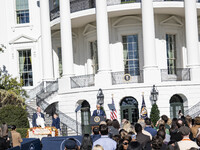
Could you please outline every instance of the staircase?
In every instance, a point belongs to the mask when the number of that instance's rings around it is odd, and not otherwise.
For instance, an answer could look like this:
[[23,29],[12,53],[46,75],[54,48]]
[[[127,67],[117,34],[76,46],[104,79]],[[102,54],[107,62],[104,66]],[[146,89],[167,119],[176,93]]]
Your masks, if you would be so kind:
[[192,117],[192,118],[196,118],[195,117],[200,115],[200,108],[199,110],[200,106],[200,102],[199,102],[193,106],[189,109],[185,111],[185,116],[188,115]]
[[[46,100],[57,95],[58,87],[58,81],[51,81],[47,82],[43,82],[41,83],[36,87],[32,90],[26,93],[30,96],[29,97],[26,101],[27,108],[26,108],[29,115],[28,117],[30,122],[31,122],[33,113],[36,112],[36,107],[39,106],[40,106],[42,110],[45,110],[49,105],[49,104]],[[81,134],[81,124],[75,120],[65,114],[58,109],[56,111],[59,115],[61,123],[61,129],[62,135],[74,135]],[[45,114],[45,121],[46,125],[51,126],[52,121],[52,117],[47,114]]]

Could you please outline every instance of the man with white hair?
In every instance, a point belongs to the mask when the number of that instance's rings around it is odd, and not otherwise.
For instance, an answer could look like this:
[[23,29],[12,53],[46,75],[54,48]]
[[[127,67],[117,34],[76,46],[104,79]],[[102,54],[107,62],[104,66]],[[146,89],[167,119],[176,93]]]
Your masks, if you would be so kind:
[[44,128],[44,119],[45,121],[44,115],[45,114],[41,113],[41,109],[38,105],[37,110],[37,112],[33,114],[32,123],[33,127],[37,127],[40,126]]
[[96,106],[97,109],[93,111],[93,115],[91,116],[102,116],[106,117],[106,116],[103,110],[102,110],[100,105],[98,103]]

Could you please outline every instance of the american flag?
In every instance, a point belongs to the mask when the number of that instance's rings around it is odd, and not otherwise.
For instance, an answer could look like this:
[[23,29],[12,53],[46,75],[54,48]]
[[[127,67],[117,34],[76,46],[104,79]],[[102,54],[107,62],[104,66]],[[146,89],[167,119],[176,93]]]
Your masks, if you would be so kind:
[[116,119],[117,119],[117,109],[116,111],[115,106],[113,96],[112,97],[112,105],[115,107],[113,108],[115,109],[111,110],[110,115],[111,120]]

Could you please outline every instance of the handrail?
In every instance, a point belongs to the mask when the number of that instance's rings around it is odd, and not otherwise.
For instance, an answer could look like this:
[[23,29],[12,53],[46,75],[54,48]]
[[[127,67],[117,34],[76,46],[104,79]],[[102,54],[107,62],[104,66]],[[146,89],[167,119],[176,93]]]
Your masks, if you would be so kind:
[[193,106],[189,109],[184,112],[184,115],[188,115],[192,117],[193,118],[200,114],[200,108],[199,110],[200,106],[200,102],[199,102]]

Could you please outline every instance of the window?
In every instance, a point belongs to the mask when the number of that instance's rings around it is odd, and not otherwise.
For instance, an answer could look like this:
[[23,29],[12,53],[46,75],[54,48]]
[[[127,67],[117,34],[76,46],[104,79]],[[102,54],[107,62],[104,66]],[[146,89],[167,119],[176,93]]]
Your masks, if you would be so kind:
[[168,74],[176,74],[176,35],[170,34],[166,34],[166,39],[167,55],[167,62]]
[[60,46],[58,49],[58,53],[59,67],[59,73],[61,77],[63,72],[62,65],[62,51]]
[[92,61],[93,73],[96,74],[99,68],[98,63],[98,56],[97,45],[97,41],[92,41],[94,42],[90,42],[90,46],[91,56]]
[[23,86],[33,86],[33,82],[32,67],[31,51],[32,50],[21,50],[23,51],[19,51],[19,66],[20,80],[24,81],[23,82]]
[[16,0],[16,12],[17,24],[29,23],[29,11],[28,0]]
[[122,37],[123,45],[124,62],[124,70],[125,74],[130,74],[132,76],[138,76],[140,75],[139,66],[139,61],[138,44],[138,35],[127,35],[129,36],[124,36]]

